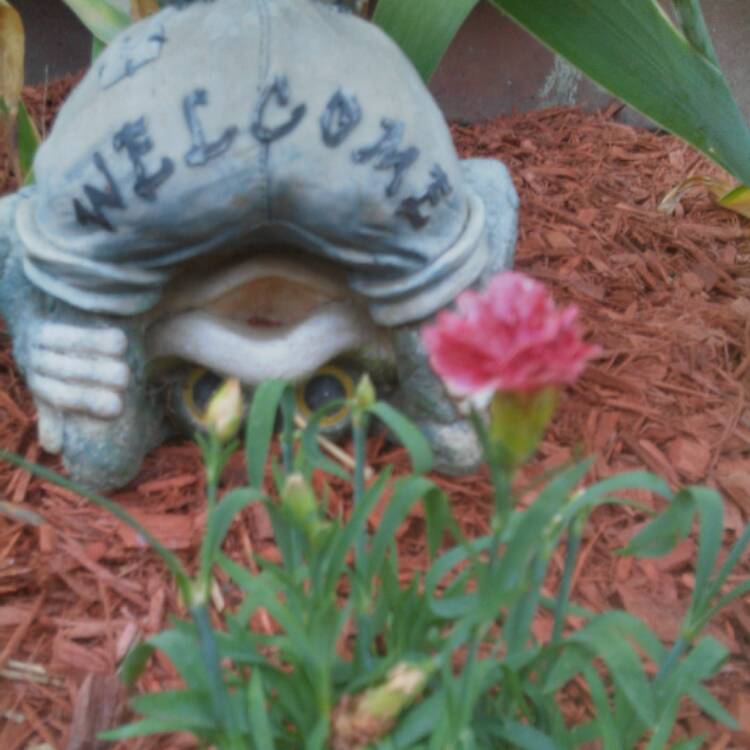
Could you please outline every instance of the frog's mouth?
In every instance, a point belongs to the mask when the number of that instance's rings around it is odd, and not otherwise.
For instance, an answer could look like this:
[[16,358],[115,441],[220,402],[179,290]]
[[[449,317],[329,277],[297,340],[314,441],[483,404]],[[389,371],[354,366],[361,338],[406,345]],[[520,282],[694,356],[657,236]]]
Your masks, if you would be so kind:
[[379,345],[383,335],[372,322],[363,304],[351,294],[337,270],[323,265],[300,264],[289,258],[260,256],[201,277],[197,274],[177,280],[154,311],[147,330],[146,354],[149,361],[176,357],[205,367],[221,375],[238,377],[242,382],[253,385],[271,377],[296,381],[343,353]]

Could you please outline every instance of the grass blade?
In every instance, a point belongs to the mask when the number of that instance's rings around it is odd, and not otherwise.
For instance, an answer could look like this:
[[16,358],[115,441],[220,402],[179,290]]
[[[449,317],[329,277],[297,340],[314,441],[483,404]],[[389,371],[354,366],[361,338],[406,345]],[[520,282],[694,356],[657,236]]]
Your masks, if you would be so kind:
[[273,735],[266,706],[261,672],[260,668],[254,668],[252,675],[249,690],[249,711],[251,722],[251,729],[255,747],[259,750],[274,750]]
[[425,473],[431,469],[432,463],[432,451],[428,441],[414,424],[389,404],[382,402],[377,402],[367,410],[378,417],[395,435],[408,451],[412,462],[413,472],[419,474]]
[[278,411],[285,391],[292,387],[283,380],[269,380],[260,384],[254,393],[246,425],[245,447],[248,476],[251,487],[262,488],[264,473],[271,441],[276,423]]

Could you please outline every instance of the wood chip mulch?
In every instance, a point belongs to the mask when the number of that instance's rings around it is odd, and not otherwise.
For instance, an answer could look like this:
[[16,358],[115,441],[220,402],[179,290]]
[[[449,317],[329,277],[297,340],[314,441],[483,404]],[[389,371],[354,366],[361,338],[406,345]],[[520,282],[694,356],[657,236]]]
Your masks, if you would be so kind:
[[[574,109],[556,109],[502,118],[484,125],[453,128],[461,156],[496,156],[508,164],[522,199],[517,267],[550,285],[559,301],[577,304],[590,339],[602,345],[603,353],[564,399],[532,471],[548,470],[579,454],[596,455],[591,480],[629,469],[648,468],[675,484],[707,483],[725,496],[725,548],[737,538],[750,513],[750,227],[745,219],[715,206],[701,193],[689,195],[673,217],[656,212],[659,201],[670,188],[691,174],[719,173],[717,169],[676,138],[619,125],[611,111],[590,115]],[[123,698],[113,672],[132,643],[165,627],[169,613],[180,612],[175,590],[162,565],[127,528],[78,497],[3,464],[0,477],[0,749],[13,750],[43,746],[72,750],[91,746],[92,727],[122,718]],[[666,642],[674,639],[693,586],[694,539],[684,542],[664,559],[634,561],[614,554],[646,521],[634,509],[602,508],[593,516],[574,579],[576,601],[595,610],[620,606],[645,620]],[[171,443],[150,455],[138,479],[114,497],[192,565],[204,520],[203,481],[196,447]],[[706,733],[711,750],[750,747],[750,601],[735,602],[708,630],[728,647],[732,656],[711,687],[738,719],[742,730],[732,734],[685,705],[681,718],[681,730]],[[59,465],[36,444],[34,405],[13,364],[7,334],[0,346],[0,445],[52,466]],[[442,479],[465,529],[478,535],[487,529],[489,487],[485,474],[459,479]],[[237,559],[276,555],[268,520],[251,509],[233,527],[226,548]],[[72,80],[26,91],[27,106],[47,129]],[[415,514],[398,533],[404,576],[423,560],[423,519]],[[376,469],[390,463],[407,472],[404,453],[374,438],[369,445],[369,462]],[[143,678],[146,690],[175,686],[178,680],[170,664],[158,657]],[[148,739],[115,746],[142,749],[192,747],[188,738]],[[0,156],[0,187],[15,187],[6,155]],[[241,480],[243,463],[238,455],[227,470],[227,484]],[[219,586],[215,594],[216,609],[233,604],[231,592]],[[345,487],[333,481],[332,502],[347,502]],[[557,557],[549,585],[552,590],[562,570]],[[657,500],[642,491],[636,499],[655,508]],[[747,558],[733,580],[750,575]],[[542,638],[550,624],[541,620],[534,628]]]

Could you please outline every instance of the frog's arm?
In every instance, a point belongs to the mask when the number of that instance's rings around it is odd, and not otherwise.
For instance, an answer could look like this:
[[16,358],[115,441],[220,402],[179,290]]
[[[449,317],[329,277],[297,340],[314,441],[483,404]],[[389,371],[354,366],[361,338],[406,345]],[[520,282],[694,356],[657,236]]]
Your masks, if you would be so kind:
[[14,215],[19,196],[15,194],[0,200],[0,311],[12,336],[15,359],[25,376],[38,408],[40,437],[45,448],[52,452],[59,452],[62,440],[62,415],[67,412],[82,414],[104,420],[114,419],[123,412],[123,396],[130,378],[130,371],[125,358],[128,344],[126,335],[118,328],[58,301],[32,285],[22,271],[23,248],[14,229]]

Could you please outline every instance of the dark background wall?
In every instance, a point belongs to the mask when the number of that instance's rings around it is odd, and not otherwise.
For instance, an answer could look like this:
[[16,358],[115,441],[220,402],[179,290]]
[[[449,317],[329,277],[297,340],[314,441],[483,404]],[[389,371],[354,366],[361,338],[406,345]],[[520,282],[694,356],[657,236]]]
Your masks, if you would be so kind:
[[[546,49],[491,6],[483,2],[478,5],[465,24],[433,79],[431,87],[449,120],[472,121],[490,118],[508,112],[564,104],[580,104],[588,108],[600,107],[610,102],[611,98]],[[27,33],[26,81],[36,83],[87,67],[90,57],[90,36],[62,0],[15,0],[14,5],[22,15]],[[723,66],[738,101],[746,116],[750,116],[750,0],[704,0],[703,5]]]

